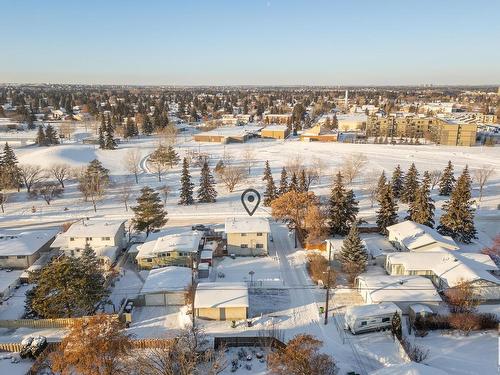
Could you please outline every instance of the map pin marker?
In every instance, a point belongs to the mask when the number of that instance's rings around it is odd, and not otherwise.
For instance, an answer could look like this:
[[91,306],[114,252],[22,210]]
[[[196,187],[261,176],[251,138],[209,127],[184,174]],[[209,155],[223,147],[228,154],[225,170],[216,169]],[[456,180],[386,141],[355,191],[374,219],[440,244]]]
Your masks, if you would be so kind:
[[251,216],[254,214],[260,203],[261,198],[259,192],[254,189],[247,189],[242,193],[241,197],[241,201],[247,213]]

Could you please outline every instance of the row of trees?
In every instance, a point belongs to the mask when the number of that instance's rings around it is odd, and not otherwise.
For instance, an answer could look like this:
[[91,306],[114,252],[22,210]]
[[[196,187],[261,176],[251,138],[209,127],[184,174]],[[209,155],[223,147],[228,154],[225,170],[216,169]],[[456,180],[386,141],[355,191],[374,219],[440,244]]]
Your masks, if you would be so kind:
[[38,130],[37,136],[35,141],[38,146],[47,146],[59,144],[59,137],[51,124],[48,124],[45,128],[41,125],[39,125]]

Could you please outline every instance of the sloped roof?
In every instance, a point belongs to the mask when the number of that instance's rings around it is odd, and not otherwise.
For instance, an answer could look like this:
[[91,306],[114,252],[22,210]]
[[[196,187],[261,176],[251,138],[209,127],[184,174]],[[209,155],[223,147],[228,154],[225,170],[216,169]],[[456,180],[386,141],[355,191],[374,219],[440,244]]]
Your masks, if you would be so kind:
[[188,232],[180,233],[162,236],[154,240],[148,241],[138,247],[138,251],[137,258],[149,257],[159,253],[175,251],[184,252],[197,252],[201,236],[200,232],[194,231],[190,231]]
[[195,298],[195,308],[219,308],[242,307],[248,307],[249,305],[248,289],[246,283],[236,282],[209,282],[205,283],[199,283],[197,286]]
[[271,231],[269,221],[267,218],[251,217],[234,217],[225,219],[225,233],[270,233]]
[[57,234],[57,230],[46,230],[42,231],[32,231],[22,232],[6,231],[0,232],[0,256],[26,256],[34,254],[36,252],[48,242]]
[[387,230],[394,233],[399,240],[410,250],[415,250],[421,247],[435,243],[454,251],[460,248],[452,238],[441,235],[434,229],[424,225],[416,223],[407,219],[406,221],[387,227]]
[[174,291],[184,291],[191,284],[192,276],[192,271],[190,268],[184,267],[170,266],[151,270],[148,275],[141,290],[141,293],[146,294]]

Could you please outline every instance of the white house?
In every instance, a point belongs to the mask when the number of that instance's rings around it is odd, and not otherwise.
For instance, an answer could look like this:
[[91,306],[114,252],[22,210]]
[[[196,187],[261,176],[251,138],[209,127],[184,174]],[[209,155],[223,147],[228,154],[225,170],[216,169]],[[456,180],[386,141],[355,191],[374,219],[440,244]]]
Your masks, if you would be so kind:
[[477,295],[480,299],[489,301],[500,300],[500,280],[497,276],[499,269],[488,255],[473,253],[462,253],[439,247],[435,247],[433,251],[419,252],[403,252],[391,254],[387,256],[385,268],[388,273],[395,276],[404,275],[417,275],[424,276],[430,279],[439,290],[442,291],[455,286],[461,282],[466,282],[471,283]]
[[10,268],[25,269],[31,266],[41,255],[41,253],[50,249],[50,245],[52,241],[57,233],[57,230],[45,230],[43,231],[38,231],[20,232],[8,231],[0,232],[0,267],[5,268]]
[[434,229],[424,225],[416,223],[412,221],[407,220],[387,227],[389,240],[399,251],[427,251],[432,249],[437,246],[440,246],[450,250],[458,250],[459,248],[455,241],[451,238],[440,234]]
[[192,280],[192,273],[191,269],[184,267],[169,266],[151,270],[148,275],[141,290],[141,294],[145,295],[145,305],[150,306],[160,306],[185,305],[185,295],[187,290],[191,284]]
[[407,313],[410,305],[418,303],[429,305],[433,308],[437,308],[441,304],[442,300],[439,294],[430,280],[421,276],[396,276],[376,274],[362,274],[356,278],[355,285],[366,304],[374,304],[384,302],[393,302],[405,313]]
[[73,223],[67,231],[58,235],[51,247],[55,248],[59,248],[64,251],[65,255],[79,257],[87,245],[93,249],[96,255],[100,260],[104,268],[109,268],[115,260],[119,251],[125,248],[128,242],[125,229],[125,220],[84,219],[77,222]]
[[271,231],[269,221],[267,218],[251,217],[232,217],[225,220],[225,231],[227,239],[227,250],[229,254],[232,254],[245,256],[266,255],[268,254],[269,238]]

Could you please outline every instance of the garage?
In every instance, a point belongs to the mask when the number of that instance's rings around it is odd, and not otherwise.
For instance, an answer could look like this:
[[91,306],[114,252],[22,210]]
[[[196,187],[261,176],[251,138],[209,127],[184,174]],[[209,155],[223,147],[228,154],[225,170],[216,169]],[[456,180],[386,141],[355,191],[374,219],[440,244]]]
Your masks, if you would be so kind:
[[192,271],[188,268],[184,267],[170,266],[151,270],[142,288],[141,293],[144,297],[146,307],[147,306],[180,306],[185,305],[185,294],[191,284]]

